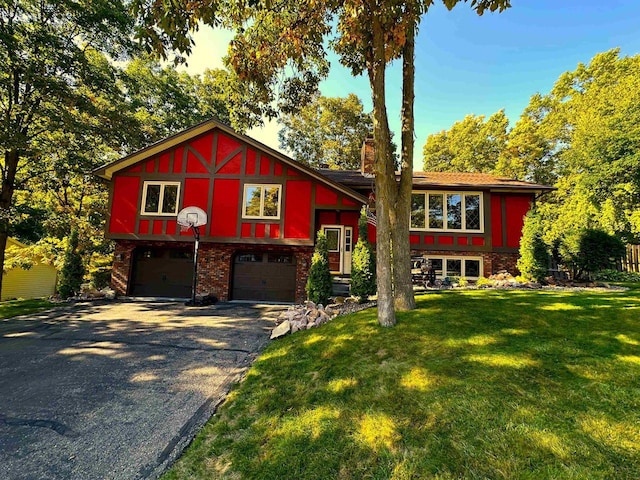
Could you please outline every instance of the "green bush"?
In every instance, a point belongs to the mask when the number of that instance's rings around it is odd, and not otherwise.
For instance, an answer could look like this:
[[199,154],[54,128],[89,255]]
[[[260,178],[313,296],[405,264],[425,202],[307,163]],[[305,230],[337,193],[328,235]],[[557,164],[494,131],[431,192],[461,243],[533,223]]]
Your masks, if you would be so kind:
[[315,250],[312,259],[309,275],[306,286],[306,291],[308,299],[316,303],[326,304],[332,291],[332,284],[328,256],[328,249],[326,236],[320,231],[317,235],[317,240]]
[[78,231],[74,228],[71,232],[68,245],[65,254],[64,262],[61,271],[58,284],[58,292],[62,298],[68,298],[79,293],[85,272],[85,270],[80,253],[78,251]]
[[616,264],[625,254],[625,247],[622,241],[616,237],[598,229],[586,229],[576,232],[572,232],[564,236],[560,249],[563,263],[573,272],[574,278],[590,278],[596,273],[603,270],[613,270]]
[[491,280],[485,277],[481,277],[476,281],[476,285],[477,287],[481,287],[488,286],[486,287],[493,286],[494,282]]
[[89,272],[92,287],[97,290],[101,290],[109,286],[111,278],[112,270],[112,266],[103,266],[101,267],[97,267],[93,269]]
[[640,273],[635,272],[631,272],[619,271],[611,269],[606,269],[595,273],[593,276],[594,280],[605,281],[623,282],[627,281],[632,282],[640,282]]
[[469,283],[469,281],[464,277],[460,277],[457,282],[458,286],[462,288],[467,287]]
[[376,274],[375,255],[372,247],[367,238],[367,218],[364,209],[361,213],[358,226],[359,237],[353,252],[352,258],[351,277],[351,294],[359,299],[361,303],[367,300],[370,295],[374,295],[377,289],[376,282]]
[[522,235],[520,245],[519,258],[517,262],[517,267],[521,273],[527,280],[542,281],[548,275],[549,259],[548,247],[542,238],[543,230],[542,224],[540,218],[533,209],[527,213],[522,231]]

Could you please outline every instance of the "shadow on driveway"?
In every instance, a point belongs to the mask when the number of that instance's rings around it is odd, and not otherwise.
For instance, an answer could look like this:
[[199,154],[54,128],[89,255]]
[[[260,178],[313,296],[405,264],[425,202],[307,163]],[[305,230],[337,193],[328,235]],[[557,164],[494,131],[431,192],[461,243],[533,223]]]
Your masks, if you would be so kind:
[[124,301],[105,303],[88,303],[0,321],[0,479],[105,479],[155,478],[175,459],[215,410],[234,382],[238,381],[267,342],[276,317],[284,307],[227,303],[204,307],[185,307],[182,303],[155,301]]

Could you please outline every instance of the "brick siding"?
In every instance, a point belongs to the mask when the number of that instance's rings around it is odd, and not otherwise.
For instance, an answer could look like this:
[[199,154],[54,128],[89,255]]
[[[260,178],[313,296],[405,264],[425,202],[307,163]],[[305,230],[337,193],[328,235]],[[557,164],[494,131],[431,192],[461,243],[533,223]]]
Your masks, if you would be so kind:
[[[293,254],[296,260],[296,302],[303,302],[306,297],[305,288],[314,247],[293,246],[247,245],[208,243],[201,243],[198,258],[198,272],[197,295],[215,294],[222,301],[229,300],[232,276],[232,264],[235,253],[249,251],[253,253],[276,252]],[[116,242],[112,272],[111,287],[120,295],[127,295],[129,291],[129,283],[131,279],[133,252],[136,247],[169,248],[193,247],[193,243],[181,242],[142,242],[121,240]]]

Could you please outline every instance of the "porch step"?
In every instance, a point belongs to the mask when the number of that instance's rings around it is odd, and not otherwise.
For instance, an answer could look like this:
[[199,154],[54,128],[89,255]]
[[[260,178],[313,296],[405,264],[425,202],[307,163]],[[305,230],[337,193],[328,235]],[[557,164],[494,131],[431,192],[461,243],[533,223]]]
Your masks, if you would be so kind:
[[350,296],[350,277],[344,277],[336,276],[332,278],[332,296],[339,296],[346,297]]

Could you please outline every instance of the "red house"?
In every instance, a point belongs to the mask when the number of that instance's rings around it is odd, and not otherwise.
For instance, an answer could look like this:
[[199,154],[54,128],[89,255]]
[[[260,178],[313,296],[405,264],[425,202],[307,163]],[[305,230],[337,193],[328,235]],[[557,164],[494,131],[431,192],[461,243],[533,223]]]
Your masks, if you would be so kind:
[[[188,297],[191,289],[193,239],[191,231],[182,232],[176,222],[177,211],[187,206],[198,206],[208,213],[209,222],[201,231],[198,277],[198,294],[214,293],[223,300],[303,301],[316,231],[323,230],[327,234],[332,272],[349,275],[352,249],[356,242],[359,212],[373,190],[374,177],[370,174],[373,155],[371,140],[364,143],[361,171],[313,170],[251,138],[237,133],[224,124],[210,120],[100,168],[95,173],[110,182],[109,215],[106,236],[116,241],[112,287],[122,295]],[[502,269],[515,270],[523,219],[535,197],[552,187],[479,174],[415,172],[410,239],[415,254],[423,254],[431,259],[438,275],[477,278]],[[375,229],[370,227],[370,239],[375,241]]]

